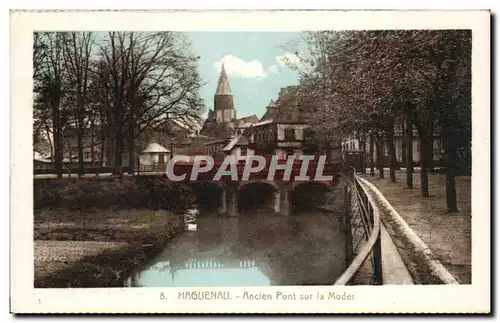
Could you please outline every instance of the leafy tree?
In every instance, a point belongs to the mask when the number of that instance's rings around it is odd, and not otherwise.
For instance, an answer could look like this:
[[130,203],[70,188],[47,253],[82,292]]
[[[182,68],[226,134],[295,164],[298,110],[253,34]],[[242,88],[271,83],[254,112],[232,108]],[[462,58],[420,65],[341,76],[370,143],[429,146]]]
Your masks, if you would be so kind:
[[440,131],[444,142],[447,177],[447,205],[450,212],[456,211],[456,200],[454,190],[454,177],[458,151],[467,151],[470,141],[470,89],[470,31],[443,31],[390,30],[386,31],[326,31],[307,33],[305,38],[309,46],[309,55],[299,55],[300,63],[292,66],[300,71],[302,98],[305,105],[315,104],[318,109],[313,126],[342,138],[370,134],[377,146],[379,175],[383,177],[381,153],[386,141],[389,152],[391,181],[395,181],[395,170],[397,166],[394,143],[394,124],[406,123],[406,139],[407,185],[412,188],[413,158],[412,154],[413,128],[417,130],[420,141],[421,185],[422,196],[429,196],[428,175],[433,163],[433,143],[435,131]]

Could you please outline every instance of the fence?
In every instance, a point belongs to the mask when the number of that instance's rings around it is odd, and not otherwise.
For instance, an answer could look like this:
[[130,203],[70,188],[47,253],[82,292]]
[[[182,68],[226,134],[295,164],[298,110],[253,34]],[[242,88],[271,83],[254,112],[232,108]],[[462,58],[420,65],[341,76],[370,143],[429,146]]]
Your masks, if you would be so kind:
[[148,172],[161,172],[166,173],[167,165],[166,163],[160,163],[156,164],[152,164],[148,165],[140,164],[136,166],[136,172],[140,173],[143,172],[147,173]]
[[351,167],[345,167],[342,171],[342,177],[345,183],[344,192],[344,210],[345,214],[344,221],[346,233],[346,263],[348,267],[335,283],[335,285],[344,285],[349,284],[358,272],[365,262],[369,259],[371,263],[370,285],[383,285],[382,275],[381,244],[380,231],[381,233],[381,224],[378,212],[374,212],[373,203],[366,194],[362,184],[356,175],[356,171]]
[[[83,174],[101,174],[112,173],[115,171],[115,167],[111,167],[85,167],[83,170]],[[56,170],[53,166],[45,168],[34,167],[33,171],[35,175],[48,175],[57,174]],[[79,170],[77,166],[73,168],[63,165],[62,172],[63,175],[72,174],[78,174]],[[132,172],[129,166],[122,167],[122,172],[127,173]]]

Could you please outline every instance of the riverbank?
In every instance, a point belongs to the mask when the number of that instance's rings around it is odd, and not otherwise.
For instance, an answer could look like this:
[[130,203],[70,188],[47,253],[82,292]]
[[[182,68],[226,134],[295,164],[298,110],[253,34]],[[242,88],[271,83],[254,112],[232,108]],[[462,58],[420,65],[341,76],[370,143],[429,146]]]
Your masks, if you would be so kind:
[[56,208],[35,211],[34,236],[34,263],[35,273],[34,284],[35,288],[99,287],[121,287],[127,277],[137,265],[144,262],[160,252],[171,239],[184,230],[182,218],[167,211],[157,211],[136,209],[116,210],[93,209],[84,211]]
[[94,177],[90,178],[34,179],[34,206],[35,210],[64,208],[76,211],[95,208],[105,211],[111,208],[118,209],[143,209],[166,210],[173,212],[181,212],[192,203],[194,198],[191,187],[185,183],[171,181],[165,176],[146,176],[128,177]]

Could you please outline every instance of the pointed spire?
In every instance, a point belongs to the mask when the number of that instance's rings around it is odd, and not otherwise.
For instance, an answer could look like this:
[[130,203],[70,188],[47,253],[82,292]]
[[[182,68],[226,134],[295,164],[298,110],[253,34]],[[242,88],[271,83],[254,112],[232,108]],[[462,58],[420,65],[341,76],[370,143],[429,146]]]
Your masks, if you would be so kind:
[[220,75],[216,92],[215,94],[218,95],[232,95],[231,90],[229,83],[229,81],[224,67],[224,63],[222,63]]

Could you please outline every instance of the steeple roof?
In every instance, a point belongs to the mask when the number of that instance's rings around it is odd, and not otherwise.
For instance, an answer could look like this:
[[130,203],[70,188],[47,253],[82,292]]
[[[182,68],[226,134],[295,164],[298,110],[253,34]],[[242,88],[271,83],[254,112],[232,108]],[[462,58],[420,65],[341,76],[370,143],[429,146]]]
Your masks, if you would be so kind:
[[229,81],[224,67],[224,63],[222,63],[220,75],[217,88],[215,95],[232,95],[231,90],[229,83]]

